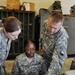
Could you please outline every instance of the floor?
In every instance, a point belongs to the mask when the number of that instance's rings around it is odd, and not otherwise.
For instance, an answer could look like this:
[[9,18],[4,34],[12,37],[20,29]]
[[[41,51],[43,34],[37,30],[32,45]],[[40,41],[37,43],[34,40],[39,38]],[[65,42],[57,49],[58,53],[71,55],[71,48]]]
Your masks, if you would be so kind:
[[[70,66],[73,59],[74,58],[67,58],[65,61],[65,62],[60,73],[60,75],[65,72],[70,70]],[[4,66],[5,64],[5,70],[6,68],[7,75],[11,75],[11,70],[14,60],[6,60]]]

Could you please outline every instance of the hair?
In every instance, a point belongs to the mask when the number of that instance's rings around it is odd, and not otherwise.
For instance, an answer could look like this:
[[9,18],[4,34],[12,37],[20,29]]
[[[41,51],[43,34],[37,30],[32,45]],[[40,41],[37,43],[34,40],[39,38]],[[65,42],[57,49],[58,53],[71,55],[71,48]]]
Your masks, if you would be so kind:
[[16,17],[12,16],[8,16],[10,17],[4,18],[2,20],[3,26],[7,32],[13,32],[18,30],[22,28],[21,25],[21,23]]
[[34,41],[29,39],[28,39],[24,41],[24,48],[26,48],[29,43],[33,43],[36,48]]
[[57,23],[61,21],[62,23],[64,20],[64,18],[62,14],[63,13],[55,12],[54,13],[53,12],[48,20],[51,18],[52,18],[53,22]]

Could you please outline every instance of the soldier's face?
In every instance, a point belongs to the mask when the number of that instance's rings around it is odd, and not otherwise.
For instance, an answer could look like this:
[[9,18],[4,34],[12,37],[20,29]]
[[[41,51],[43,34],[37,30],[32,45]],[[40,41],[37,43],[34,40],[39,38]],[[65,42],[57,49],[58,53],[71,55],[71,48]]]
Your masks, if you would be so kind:
[[29,43],[27,46],[25,52],[26,50],[25,54],[26,52],[27,57],[32,58],[34,55],[35,51],[35,47],[33,43]]
[[21,29],[20,29],[16,31],[9,33],[11,32],[6,32],[7,37],[12,40],[14,40],[18,39],[19,34],[21,33]]
[[57,33],[60,29],[63,23],[60,21],[56,23],[51,20],[53,19],[50,19],[48,24],[47,27],[48,32],[51,34]]

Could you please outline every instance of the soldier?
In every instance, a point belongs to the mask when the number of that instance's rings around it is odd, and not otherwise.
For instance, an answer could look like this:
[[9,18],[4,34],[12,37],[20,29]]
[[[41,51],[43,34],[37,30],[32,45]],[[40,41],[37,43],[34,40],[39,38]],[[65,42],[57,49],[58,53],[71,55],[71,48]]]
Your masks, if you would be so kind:
[[21,32],[21,22],[16,18],[12,16],[2,19],[3,26],[4,27],[0,28],[0,75],[5,75],[4,68],[3,70],[3,65],[4,61],[7,59],[9,52],[12,39],[13,40],[19,39],[18,38],[18,36]]
[[40,44],[39,49],[39,50],[44,52],[43,53],[42,55],[44,59],[47,66],[48,71],[47,74],[48,75],[58,75],[58,74],[60,71],[64,63],[64,61],[67,57],[67,51],[68,39],[68,35],[66,31],[63,27],[63,25],[62,27],[64,19],[62,14],[57,12],[53,13],[52,13],[50,17],[49,16],[48,20],[45,21],[43,26],[42,27],[41,36],[40,37],[40,41],[39,46]]
[[25,53],[21,54],[20,55],[16,57],[14,64],[14,66],[12,68],[12,75],[45,75],[45,74],[47,70],[42,57],[39,55],[35,53],[35,46],[34,42],[30,40],[26,40],[24,45],[25,51]]

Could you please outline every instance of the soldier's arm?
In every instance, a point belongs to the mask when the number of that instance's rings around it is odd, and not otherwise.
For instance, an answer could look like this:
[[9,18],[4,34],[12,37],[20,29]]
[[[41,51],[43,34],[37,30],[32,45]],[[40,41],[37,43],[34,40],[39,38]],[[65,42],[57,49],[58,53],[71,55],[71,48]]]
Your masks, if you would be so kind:
[[13,62],[12,71],[12,75],[20,75],[18,65],[17,59],[16,58],[14,64]]
[[47,75],[57,75],[60,71],[64,63],[64,61],[67,57],[67,49],[68,39],[64,37],[64,38],[56,42],[58,43],[55,44],[55,48],[52,58],[52,62],[50,63],[50,67],[49,67]]
[[45,75],[47,71],[47,68],[44,60],[43,59],[42,57],[41,63],[41,67],[39,75]]

